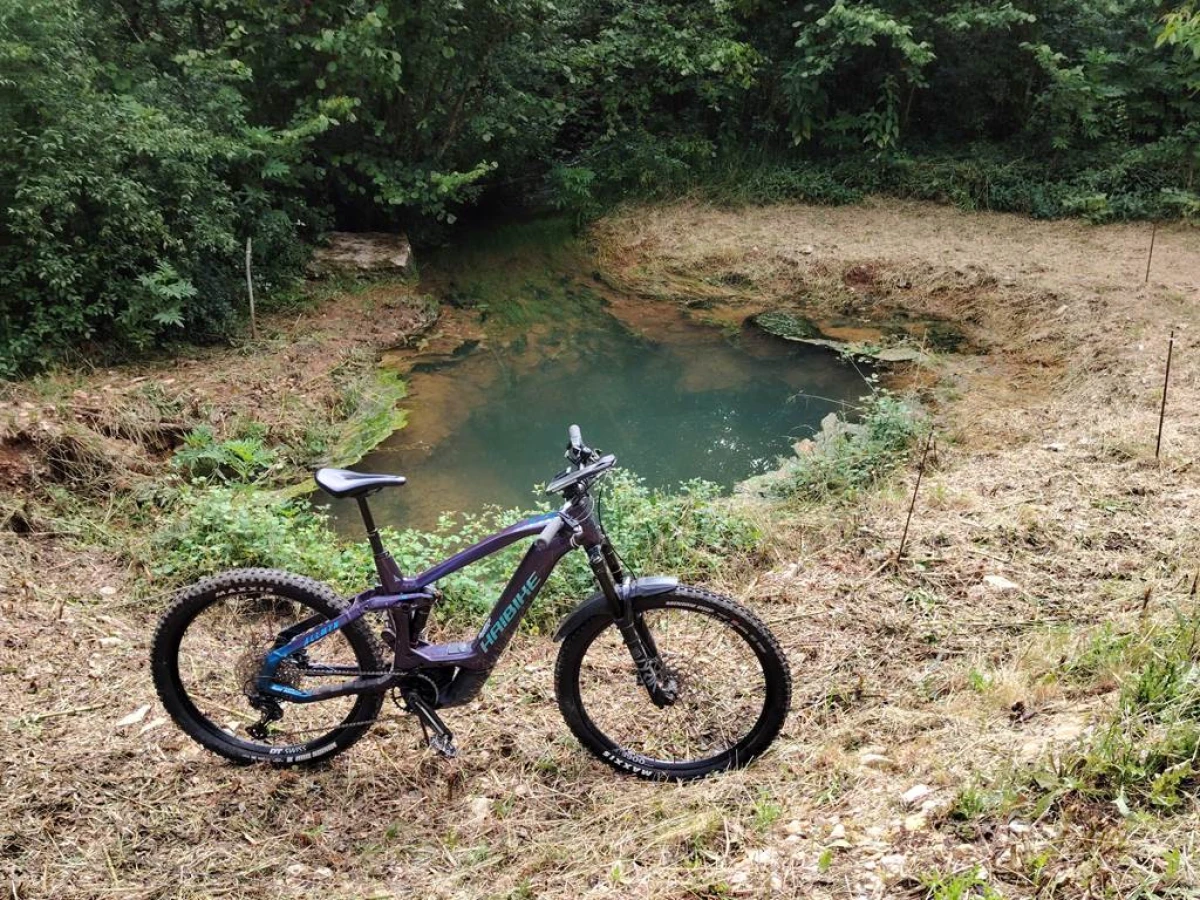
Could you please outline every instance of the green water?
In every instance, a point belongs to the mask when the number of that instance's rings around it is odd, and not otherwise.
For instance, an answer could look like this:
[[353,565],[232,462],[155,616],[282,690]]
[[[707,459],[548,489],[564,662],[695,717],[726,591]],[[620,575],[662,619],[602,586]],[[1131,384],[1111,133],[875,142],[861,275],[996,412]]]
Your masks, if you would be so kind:
[[[431,527],[442,512],[474,512],[489,504],[526,508],[547,506],[532,490],[560,470],[568,424],[580,424],[587,443],[610,453],[653,486],[668,487],[697,477],[727,486],[774,467],[795,441],[814,433],[822,417],[866,392],[860,372],[830,352],[766,336],[747,326],[718,327],[689,320],[677,305],[622,297],[600,288],[577,256],[563,256],[558,247],[531,254],[519,244],[484,259],[468,259],[447,275],[446,263],[426,277],[432,290],[473,307],[459,316],[483,316],[483,337],[414,363],[409,377],[408,424],[363,459],[355,469],[406,474],[409,484],[377,494],[371,502],[378,521],[398,526]],[[341,527],[358,528],[353,503],[336,501],[331,508]]]

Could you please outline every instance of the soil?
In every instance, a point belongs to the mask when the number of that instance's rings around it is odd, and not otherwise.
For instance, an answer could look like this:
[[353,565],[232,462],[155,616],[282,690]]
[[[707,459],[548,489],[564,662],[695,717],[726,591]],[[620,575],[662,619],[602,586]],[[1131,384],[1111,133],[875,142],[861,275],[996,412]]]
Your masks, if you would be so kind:
[[[559,720],[550,685],[556,647],[547,636],[522,636],[475,704],[448,716],[463,752],[454,764],[430,758],[410,720],[381,722],[359,746],[321,769],[236,769],[201,751],[166,721],[147,677],[147,642],[166,597],[142,595],[143,573],[64,534],[2,532],[0,559],[0,701],[4,746],[0,823],[0,866],[12,897],[547,897],[927,897],[932,878],[972,872],[1001,897],[1130,895],[1137,890],[1195,891],[1194,839],[1200,815],[1194,802],[1166,817],[1124,819],[1110,812],[991,823],[986,831],[963,831],[947,815],[956,795],[1016,767],[1044,765],[1088,734],[1114,704],[1116,681],[1079,688],[1050,676],[1103,626],[1124,634],[1194,603],[1200,440],[1200,238],[1182,226],[1159,227],[1150,284],[1143,284],[1149,228],[1044,222],[889,201],[835,209],[789,206],[731,211],[686,204],[632,210],[601,223],[593,235],[604,276],[649,298],[784,306],[871,322],[902,310],[961,323],[981,353],[939,356],[933,375],[912,382],[938,416],[935,457],[922,485],[903,562],[892,564],[916,474],[910,467],[888,488],[832,508],[749,506],[766,523],[768,564],[749,581],[713,585],[755,606],[790,654],[797,691],[787,729],[769,755],[745,771],[682,787],[623,779],[583,754]],[[21,502],[46,461],[33,448],[43,415],[66,428],[95,396],[143,397],[137,377],[157,382],[183,420],[195,404],[212,420],[278,414],[281,394],[320,398],[342,359],[375,355],[406,328],[371,333],[381,304],[366,295],[356,304],[331,299],[263,344],[205,354],[175,365],[78,377],[86,401],[37,385],[15,386],[6,402],[1,484]],[[1154,452],[1167,334],[1177,332],[1161,459]],[[141,439],[127,471],[162,465],[162,452]],[[1185,860],[1164,882],[1168,852]],[[102,416],[113,435],[124,418]],[[118,724],[148,703],[142,719]]]

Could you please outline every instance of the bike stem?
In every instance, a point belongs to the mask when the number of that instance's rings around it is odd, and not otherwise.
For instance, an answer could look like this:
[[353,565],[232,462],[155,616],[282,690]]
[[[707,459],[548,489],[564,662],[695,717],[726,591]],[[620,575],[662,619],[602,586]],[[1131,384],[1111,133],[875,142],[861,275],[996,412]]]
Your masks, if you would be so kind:
[[676,698],[673,690],[664,689],[659,677],[662,670],[662,663],[652,637],[641,618],[635,612],[631,600],[620,591],[615,581],[607,560],[608,555],[616,556],[609,547],[607,552],[599,546],[589,546],[586,551],[591,569],[612,610],[615,623],[630,653],[637,672],[639,681],[645,688],[652,702],[660,708],[672,705]]

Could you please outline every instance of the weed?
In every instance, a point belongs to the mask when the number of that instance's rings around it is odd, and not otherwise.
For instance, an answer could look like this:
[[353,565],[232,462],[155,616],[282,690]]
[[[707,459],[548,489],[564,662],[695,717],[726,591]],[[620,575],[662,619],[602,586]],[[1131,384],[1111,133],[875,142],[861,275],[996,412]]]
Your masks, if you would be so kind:
[[920,881],[926,892],[926,900],[967,900],[967,898],[980,898],[980,900],[999,900],[1003,896],[989,885],[978,866],[966,870],[949,874],[937,873],[929,873],[922,876]]
[[218,441],[209,425],[200,425],[185,436],[184,445],[174,456],[172,463],[175,468],[191,478],[200,479],[218,478],[225,481],[249,482],[261,475],[276,462],[276,453],[263,445],[262,432],[256,429],[245,436]]
[[771,794],[761,789],[753,805],[753,828],[760,832],[765,832],[778,820],[782,813],[782,807],[772,799]]
[[1039,815],[1073,797],[1112,805],[1125,816],[1136,806],[1174,812],[1189,803],[1190,789],[1200,778],[1200,667],[1194,658],[1197,621],[1180,615],[1167,626],[1151,627],[1141,634],[1116,637],[1106,630],[1088,646],[1076,671],[1095,671],[1099,662],[1112,671],[1126,670],[1115,711],[1109,721],[1096,729],[1092,737],[1054,763],[1038,768],[1029,779]]
[[818,502],[833,499],[851,499],[862,491],[879,483],[907,458],[909,449],[928,428],[928,424],[911,405],[887,391],[878,391],[866,399],[855,423],[841,422],[836,429],[823,431],[818,437],[813,452],[801,456],[789,465],[777,488],[778,493],[799,501]]
[[[363,543],[342,544],[328,527],[326,517],[300,500],[280,500],[277,495],[250,487],[192,485],[181,490],[165,528],[159,529],[144,552],[154,573],[172,583],[183,583],[230,567],[261,566],[291,570],[325,581],[342,593],[355,593],[374,583],[375,571],[369,548]],[[694,480],[673,494],[647,488],[641,480],[625,471],[611,475],[603,497],[604,524],[630,564],[648,569],[661,568],[696,581],[717,575],[730,557],[753,555],[761,535],[756,526],[719,501],[717,486]],[[443,518],[438,528],[431,531],[383,529],[384,538],[403,571],[416,572],[522,517],[520,511],[491,508],[479,514]],[[446,599],[439,611],[447,619],[476,619],[492,606],[515,567],[522,547],[515,546],[441,580]],[[589,568],[573,555],[565,560],[545,588],[528,620],[535,629],[549,626],[563,612],[595,590]]]

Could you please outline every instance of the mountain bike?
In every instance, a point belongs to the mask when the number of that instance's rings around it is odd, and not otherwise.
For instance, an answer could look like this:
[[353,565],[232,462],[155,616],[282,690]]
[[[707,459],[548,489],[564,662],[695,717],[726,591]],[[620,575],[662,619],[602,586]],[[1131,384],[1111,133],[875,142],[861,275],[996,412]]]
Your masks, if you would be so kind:
[[[370,494],[406,483],[402,476],[324,468],[314,478],[330,496],[356,499],[378,574],[378,585],[347,600],[315,580],[288,572],[256,568],[225,571],[181,590],[162,617],[152,642],[152,673],[161,702],[180,728],[204,747],[233,761],[293,765],[327,759],[358,741],[377,718],[387,694],[419,721],[430,747],[447,758],[458,753],[451,733],[437,711],[464,705],[477,696],[557,563],[570,551],[583,550],[599,589],[567,615],[554,637],[560,644],[554,674],[557,701],[565,723],[586,749],[617,770],[650,779],[688,780],[746,764],[767,749],[785,722],[792,690],[788,662],[775,637],[756,615],[733,600],[664,576],[632,577],[606,533],[592,488],[615,466],[617,457],[588,448],[575,425],[569,428],[568,465],[545,488],[565,501],[559,510],[523,520],[464,549],[420,574],[405,577],[383,543],[367,503]],[[479,632],[469,640],[436,644],[426,640],[426,626],[441,594],[434,584],[444,577],[528,537],[534,538]]]

